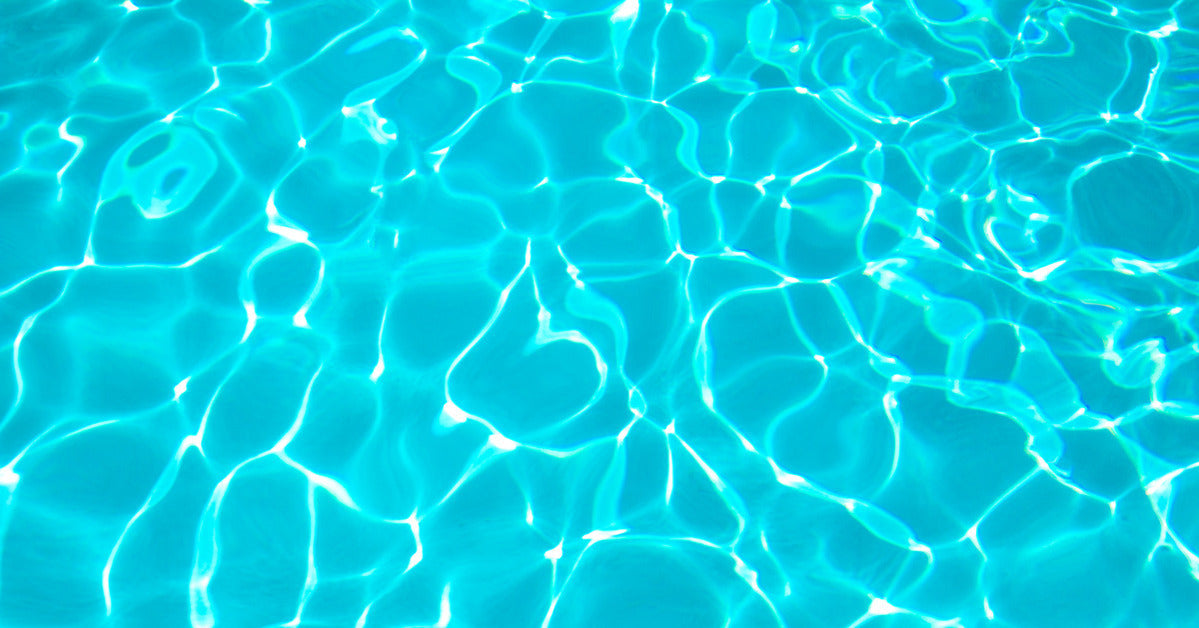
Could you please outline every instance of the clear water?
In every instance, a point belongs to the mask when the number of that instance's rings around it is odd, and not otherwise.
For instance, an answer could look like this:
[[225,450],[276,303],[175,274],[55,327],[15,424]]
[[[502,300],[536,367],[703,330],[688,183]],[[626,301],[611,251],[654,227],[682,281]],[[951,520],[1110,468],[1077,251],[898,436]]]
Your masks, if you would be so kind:
[[548,626],[886,626],[1199,626],[1199,2],[924,0],[847,5],[813,1],[432,0],[12,2],[0,6],[0,626]]

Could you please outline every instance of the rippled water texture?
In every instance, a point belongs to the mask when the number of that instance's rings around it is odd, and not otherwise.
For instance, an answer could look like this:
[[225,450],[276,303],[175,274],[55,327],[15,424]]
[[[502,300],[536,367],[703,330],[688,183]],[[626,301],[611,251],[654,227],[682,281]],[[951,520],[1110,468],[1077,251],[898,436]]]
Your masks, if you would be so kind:
[[6,1],[0,7],[0,626],[594,627],[949,626],[1055,627],[1199,626],[1199,1],[881,0],[861,7],[810,0],[325,0]]

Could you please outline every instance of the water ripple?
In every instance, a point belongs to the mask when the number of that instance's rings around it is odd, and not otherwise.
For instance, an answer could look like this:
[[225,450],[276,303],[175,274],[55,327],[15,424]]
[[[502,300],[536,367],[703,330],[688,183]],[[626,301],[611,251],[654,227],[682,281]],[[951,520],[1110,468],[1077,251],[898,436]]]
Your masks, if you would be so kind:
[[37,626],[1188,626],[1199,624],[1199,321],[1199,79],[1199,14],[1190,2],[824,2],[693,0],[404,0],[129,0],[121,4],[65,0],[8,6],[0,14],[0,404],[0,625]]

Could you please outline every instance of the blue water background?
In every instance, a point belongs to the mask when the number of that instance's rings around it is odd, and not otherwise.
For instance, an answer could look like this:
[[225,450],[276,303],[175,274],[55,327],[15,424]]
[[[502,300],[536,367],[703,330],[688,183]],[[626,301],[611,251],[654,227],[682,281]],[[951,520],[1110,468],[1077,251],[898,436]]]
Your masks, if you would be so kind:
[[1199,626],[1199,2],[881,0],[861,6],[820,1],[578,0],[65,1],[0,3],[0,626],[246,626],[705,627],[832,626],[1158,627]]

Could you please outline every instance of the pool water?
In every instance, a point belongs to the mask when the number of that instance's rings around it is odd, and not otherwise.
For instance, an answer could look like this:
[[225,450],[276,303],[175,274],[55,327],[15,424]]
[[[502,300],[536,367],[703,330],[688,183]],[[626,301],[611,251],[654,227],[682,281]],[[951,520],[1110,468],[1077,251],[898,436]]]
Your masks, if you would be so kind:
[[1199,1],[881,0],[863,5],[791,0],[61,0],[0,4],[0,627],[616,627],[1162,627],[1199,624]]

